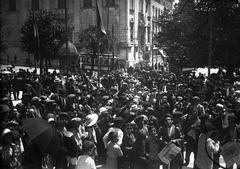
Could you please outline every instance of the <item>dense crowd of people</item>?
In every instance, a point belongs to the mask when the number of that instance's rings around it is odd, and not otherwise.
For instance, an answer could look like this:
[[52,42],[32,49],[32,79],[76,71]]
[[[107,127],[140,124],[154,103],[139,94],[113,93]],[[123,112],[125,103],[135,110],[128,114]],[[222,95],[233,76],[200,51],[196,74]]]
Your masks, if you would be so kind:
[[[235,72],[233,79],[229,80],[224,72],[220,70],[217,74],[206,77],[202,75],[197,76],[193,73],[183,74],[165,73],[135,69],[131,69],[127,73],[115,71],[101,75],[99,84],[97,78],[91,77],[90,72],[67,75],[59,73],[46,73],[40,76],[33,72],[24,71],[0,76],[1,98],[0,102],[1,134],[0,150],[1,168],[8,169],[53,169],[96,169],[96,164],[103,163],[105,169],[157,169],[161,166],[165,169],[180,169],[190,163],[190,154],[194,152],[194,169],[215,169],[220,167],[219,159],[225,145],[234,142],[240,153],[240,82],[239,73]],[[170,146],[180,148],[180,152],[174,155],[167,165],[159,156],[159,153]],[[43,127],[38,128],[43,132],[36,136],[36,132],[29,132],[40,123]],[[240,162],[236,157],[227,168],[232,169],[234,162],[240,168]],[[26,128],[28,120],[33,122],[32,127]],[[17,105],[13,105],[13,100],[22,100]],[[49,131],[56,134],[48,134]],[[43,146],[41,142],[47,143]]]

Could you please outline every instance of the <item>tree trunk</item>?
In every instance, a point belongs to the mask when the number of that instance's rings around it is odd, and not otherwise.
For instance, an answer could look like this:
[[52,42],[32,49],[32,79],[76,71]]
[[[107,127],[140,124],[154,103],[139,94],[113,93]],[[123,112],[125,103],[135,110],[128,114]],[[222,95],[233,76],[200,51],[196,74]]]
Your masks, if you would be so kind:
[[46,74],[48,71],[48,60],[49,59],[45,58],[45,68]]
[[40,55],[40,75],[42,75],[43,71],[43,59]]

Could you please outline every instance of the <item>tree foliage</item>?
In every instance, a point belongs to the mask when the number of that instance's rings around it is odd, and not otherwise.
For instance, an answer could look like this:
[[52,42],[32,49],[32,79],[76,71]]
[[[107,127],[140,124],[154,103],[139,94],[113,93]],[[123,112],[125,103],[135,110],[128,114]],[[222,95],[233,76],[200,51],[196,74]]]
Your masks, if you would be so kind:
[[197,67],[202,66],[207,66],[208,62],[210,35],[210,27],[212,30],[212,48],[213,56],[212,60],[214,66],[225,66],[229,68],[239,67],[240,63],[240,21],[240,5],[238,1],[220,0],[208,1],[210,0],[180,0],[173,14],[165,12],[159,21],[162,28],[157,37],[159,45],[165,49],[169,56],[169,62],[174,65],[181,66],[193,66]]
[[86,50],[89,52],[93,53],[93,55],[96,55],[97,53],[97,46],[99,42],[99,47],[100,53],[105,53],[109,51],[113,50],[114,45],[113,47],[114,40],[110,35],[108,32],[106,35],[101,35],[98,39],[96,28],[96,26],[90,25],[89,26],[89,27],[81,32],[79,35],[79,41],[81,48]]
[[1,35],[0,40],[0,49],[1,53],[5,52],[6,48],[7,50],[8,45],[6,40],[2,33],[1,33],[0,37]]
[[[94,58],[98,57],[97,56],[97,52],[98,52],[101,54],[109,53],[110,52],[114,50],[114,45],[119,43],[118,42],[118,41],[111,36],[109,32],[108,31],[106,35],[102,35],[98,36],[97,33],[97,27],[92,25],[89,25],[89,27],[81,32],[79,35],[79,42],[81,49],[81,50],[85,50],[87,52],[91,53],[91,57],[92,69],[93,71],[94,62]],[[99,51],[98,50],[99,48]]]
[[[36,54],[36,53],[39,47],[41,57],[46,59],[54,57],[56,52],[56,41],[63,41],[63,36],[64,28],[62,24],[57,19],[55,15],[55,14],[50,11],[44,10],[38,10],[36,11],[31,11],[27,19],[22,26],[20,31],[22,35],[20,38],[21,43],[22,47],[23,50],[29,53]],[[34,24],[36,23],[38,31],[39,37],[39,42],[37,39],[34,35]],[[38,59],[40,58],[35,58]]]

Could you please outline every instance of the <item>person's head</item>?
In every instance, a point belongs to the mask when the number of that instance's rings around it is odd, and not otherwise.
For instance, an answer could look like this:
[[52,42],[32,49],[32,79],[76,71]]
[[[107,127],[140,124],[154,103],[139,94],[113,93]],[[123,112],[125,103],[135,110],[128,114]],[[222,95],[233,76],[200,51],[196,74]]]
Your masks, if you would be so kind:
[[2,132],[1,137],[2,143],[5,144],[9,144],[13,142],[13,134],[11,130],[7,128],[5,128]]
[[228,118],[229,127],[235,127],[237,122],[237,117],[234,115],[229,115]]
[[116,117],[114,120],[114,126],[117,128],[121,128],[123,124],[123,118],[121,117]]
[[131,123],[126,123],[124,127],[124,132],[127,134],[129,134],[133,132],[133,127]]
[[158,135],[156,127],[154,125],[150,125],[149,128],[149,132],[150,136],[154,137],[158,137],[156,136]]
[[118,141],[118,133],[113,131],[109,133],[109,140],[114,143],[117,143]]
[[173,121],[173,116],[170,114],[166,114],[164,120],[164,124],[168,127],[170,127],[172,125]]
[[139,128],[142,128],[143,127],[145,123],[144,118],[144,116],[140,115],[141,116],[138,116],[135,118],[135,122]]
[[94,152],[95,146],[95,144],[91,141],[86,140],[86,141],[83,142],[82,149],[83,154],[91,156],[95,154]]
[[193,104],[198,104],[200,102],[200,98],[198,96],[194,96],[192,99]]

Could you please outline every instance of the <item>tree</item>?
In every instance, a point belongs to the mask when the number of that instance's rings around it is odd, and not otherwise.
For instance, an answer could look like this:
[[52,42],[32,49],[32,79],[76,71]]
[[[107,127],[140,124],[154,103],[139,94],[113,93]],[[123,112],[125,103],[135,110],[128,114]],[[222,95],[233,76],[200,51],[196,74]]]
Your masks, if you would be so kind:
[[36,60],[40,61],[40,73],[42,73],[43,63],[43,59],[45,59],[46,63],[50,59],[54,58],[56,55],[55,56],[56,50],[56,41],[63,41],[63,36],[64,28],[62,24],[58,21],[55,15],[51,11],[43,10],[38,10],[36,11],[32,11],[30,12],[28,17],[21,28],[21,32],[22,36],[20,38],[21,43],[22,47],[23,50],[29,53],[34,54]]
[[[212,53],[212,64],[217,67],[224,66],[231,72],[231,69],[239,66],[240,62],[239,54],[240,54],[239,42],[240,36],[240,5],[238,1],[218,0],[211,1],[205,0],[180,0],[173,14],[167,14],[160,19],[161,26],[166,29],[159,33],[157,38],[160,45],[163,45],[169,56],[169,63],[175,65],[185,65],[198,67],[200,66],[208,66],[208,57],[210,50]],[[212,30],[212,36],[209,35]]]
[[2,33],[1,33],[0,37],[1,35],[0,40],[0,49],[1,53],[5,52],[6,48],[7,50],[8,45],[6,40]]
[[89,26],[89,27],[81,32],[79,35],[79,42],[82,50],[84,50],[90,53],[91,55],[91,69],[93,72],[94,66],[94,59],[97,58],[97,49],[99,48],[100,55],[108,52],[114,50],[114,44],[118,43],[117,42],[117,40],[116,40],[110,36],[110,32],[105,35],[101,35],[99,39],[97,39],[97,35],[96,26],[90,25]]
[[[5,34],[7,33],[5,32],[2,30],[1,29],[0,40],[0,46],[1,58],[2,56],[4,52],[5,52],[8,47],[8,45]],[[4,21],[4,19],[2,18],[0,18],[0,23],[3,23]],[[1,61],[1,60],[0,58],[0,63]]]

